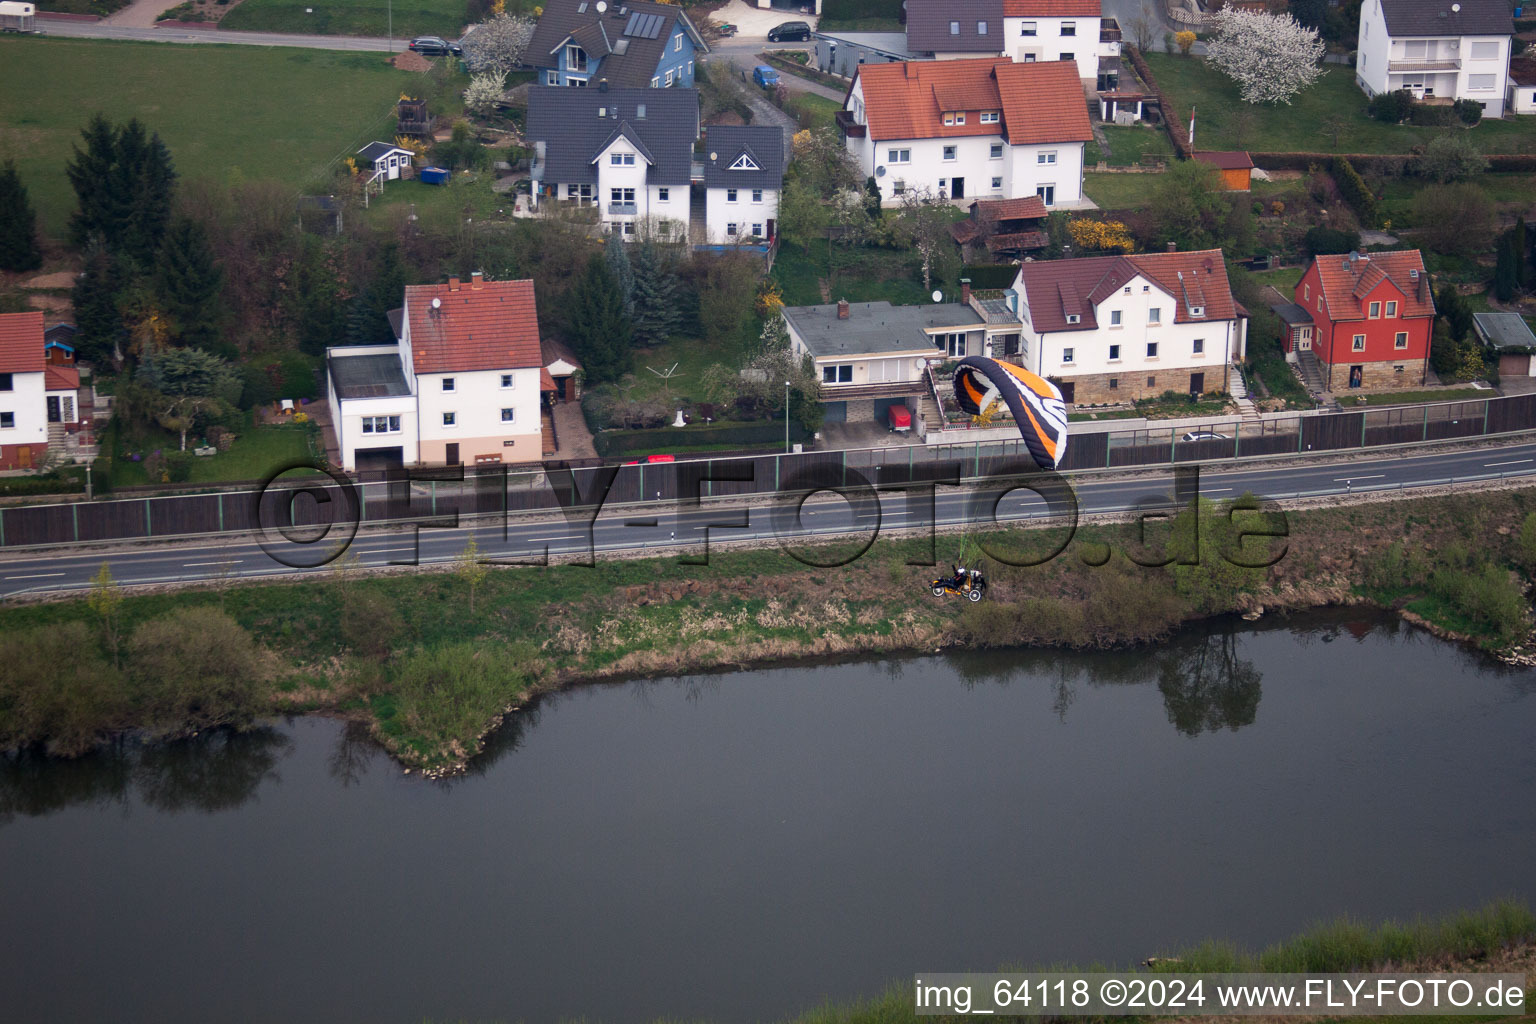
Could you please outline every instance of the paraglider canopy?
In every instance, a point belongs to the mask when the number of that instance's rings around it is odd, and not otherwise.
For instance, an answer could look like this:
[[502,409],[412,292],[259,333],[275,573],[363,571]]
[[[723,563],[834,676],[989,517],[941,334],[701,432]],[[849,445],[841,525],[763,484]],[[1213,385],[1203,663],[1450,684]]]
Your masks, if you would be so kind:
[[962,409],[974,416],[980,416],[999,398],[1007,404],[1019,429],[1021,437],[1038,467],[1045,470],[1054,470],[1064,458],[1067,441],[1067,415],[1062,394],[1054,384],[1024,368],[985,357],[971,356],[961,360],[954,379],[955,398]]

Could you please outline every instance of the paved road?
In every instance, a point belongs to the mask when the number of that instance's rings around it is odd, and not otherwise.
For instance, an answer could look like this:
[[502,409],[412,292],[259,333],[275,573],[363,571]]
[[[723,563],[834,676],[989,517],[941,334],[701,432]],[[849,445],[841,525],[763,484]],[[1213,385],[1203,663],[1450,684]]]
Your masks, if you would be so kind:
[[373,52],[401,52],[410,38],[359,37],[332,35],[310,35],[252,32],[134,27],[100,22],[79,22],[46,20],[41,23],[47,35],[58,37],[92,38],[179,43],[212,43],[294,47]]
[[[693,555],[702,555],[702,545],[785,537],[791,545],[809,537],[925,526],[930,520],[925,507],[909,508],[907,495],[889,492],[881,496],[878,509],[855,516],[842,499],[830,497],[808,501],[800,525],[777,518],[767,507],[682,509],[669,503],[606,510],[595,519],[589,539],[585,526],[555,521],[478,522],[473,528],[480,549],[489,558],[526,559],[535,553],[616,552],[689,545]],[[1220,501],[1247,492],[1274,498],[1388,490],[1457,479],[1536,476],[1536,442],[1457,449],[1422,455],[1301,465],[1255,464],[1200,474],[1200,493]],[[0,597],[84,589],[105,560],[116,579],[127,585],[233,577],[248,578],[296,572],[249,541],[223,540],[127,549],[109,553],[17,553],[0,560]],[[352,547],[365,566],[446,563],[463,549],[469,529],[426,529],[360,533]],[[1169,501],[1172,474],[1125,480],[1082,475],[1075,482],[1078,503],[1084,513],[1132,510],[1145,501]],[[933,519],[943,526],[967,521],[971,500],[956,488],[939,487]],[[1019,519],[1045,515],[1045,503],[1029,492],[1017,491],[999,505],[998,519]],[[938,543],[939,559],[947,561],[949,544]],[[291,548],[294,557],[308,555],[314,548]],[[744,521],[745,528],[726,528],[719,524]]]

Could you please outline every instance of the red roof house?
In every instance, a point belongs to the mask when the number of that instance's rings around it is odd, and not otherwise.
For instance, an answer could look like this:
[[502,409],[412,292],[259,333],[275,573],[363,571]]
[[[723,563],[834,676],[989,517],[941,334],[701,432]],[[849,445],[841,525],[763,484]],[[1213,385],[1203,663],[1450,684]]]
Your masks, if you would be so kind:
[[1424,384],[1435,310],[1431,285],[1418,249],[1378,253],[1316,256],[1295,287],[1292,300],[1310,316],[1315,326],[1314,349],[1328,392],[1354,389],[1377,390],[1417,386]]

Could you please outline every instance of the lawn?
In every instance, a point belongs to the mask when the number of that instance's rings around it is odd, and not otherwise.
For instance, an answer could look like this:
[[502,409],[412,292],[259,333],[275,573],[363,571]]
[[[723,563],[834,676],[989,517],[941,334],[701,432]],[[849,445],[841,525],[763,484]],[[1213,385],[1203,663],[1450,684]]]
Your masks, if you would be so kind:
[[[1200,59],[1148,52],[1145,59],[1182,120],[1189,118],[1192,106],[1196,112],[1196,146],[1202,150],[1242,149],[1276,152],[1332,152],[1332,140],[1320,130],[1330,119],[1343,117],[1350,127],[1341,134],[1338,152],[1403,154],[1446,129],[1384,124],[1366,116],[1367,96],[1356,86],[1351,69],[1331,66],[1316,83],[1288,105],[1275,106],[1242,104],[1232,81]],[[1486,121],[1471,130],[1471,139],[1484,152],[1519,152],[1536,143],[1536,118]],[[1241,108],[1252,112],[1252,124],[1241,140],[1233,137],[1233,113]]]
[[1143,156],[1153,157],[1165,161],[1171,161],[1173,157],[1172,146],[1166,132],[1159,128],[1143,127],[1125,127],[1106,125],[1101,128],[1109,143],[1109,152],[1103,153],[1106,163],[1115,166],[1135,166],[1141,163]]
[[390,67],[381,54],[224,45],[177,45],[52,38],[2,37],[0,45],[0,133],[0,153],[14,159],[38,211],[41,231],[56,238],[62,235],[75,201],[63,169],[86,121],[96,110],[117,121],[137,117],[164,138],[183,179],[279,179],[297,191],[324,180],[329,166],[376,137],[388,137],[394,126],[394,103],[404,89],[422,90],[422,76]]
[[1448,389],[1372,394],[1367,394],[1355,397],[1364,399],[1364,405],[1379,406],[1477,400],[1497,397],[1493,391],[1473,388],[1446,388]]
[[[210,456],[196,458],[191,464],[189,483],[214,483],[261,480],[281,467],[311,461],[316,453],[310,442],[311,427],[299,425],[249,427],[238,433],[229,450]],[[118,456],[112,459],[110,482],[115,487],[141,485],[161,482],[150,480],[142,462]],[[126,454],[148,455],[157,448],[168,453],[177,450],[180,438],[167,432],[157,438],[153,434],[135,443]],[[200,436],[188,435],[188,450],[201,443]]]
[[[394,39],[406,40],[415,35],[429,34],[458,39],[465,25],[466,7],[464,0],[331,0],[243,0],[222,19],[221,28],[233,30],[369,36],[383,37],[390,31],[391,15]],[[505,7],[510,15],[533,7],[529,0],[510,0]]]
[[1133,210],[1146,207],[1160,180],[1159,175],[1138,173],[1090,173],[1084,175],[1084,193],[1104,210]]
[[795,117],[800,128],[813,130],[821,128],[832,129],[835,125],[835,115],[842,107],[841,103],[818,94],[807,92],[791,92],[785,101],[784,110]]
[[817,27],[821,31],[899,32],[904,30],[900,20],[902,0],[825,0]]
[[1294,293],[1295,286],[1306,268],[1302,266],[1293,267],[1259,272],[1250,272],[1249,276],[1262,287],[1267,285],[1274,287],[1284,295],[1288,297]]
[[[1505,208],[1511,214],[1525,211],[1536,194],[1536,174],[1482,174],[1470,181],[1486,193],[1493,202]],[[1413,201],[1419,192],[1434,183],[1421,179],[1393,178],[1383,182],[1381,199],[1377,207],[1379,218],[1399,227],[1413,227]]]
[[[667,402],[669,393],[673,401],[681,397],[699,399],[702,394],[700,386],[704,371],[711,365],[721,362],[734,367],[740,364],[742,356],[740,345],[725,341],[712,345],[699,339],[676,336],[667,343],[652,349],[634,349],[634,375],[636,384],[631,396],[636,400]],[[676,366],[669,382],[664,382],[660,375]],[[741,448],[740,444],[722,446],[726,448]]]
[[[931,289],[924,289],[920,262],[915,253],[866,248],[850,250],[839,245],[832,252],[838,268],[831,284],[832,298],[858,302],[886,300],[894,304],[932,304],[931,290],[942,290],[950,301],[958,297],[958,273],[955,280],[934,280]],[[809,257],[800,245],[792,243],[781,245],[772,274],[780,284],[785,304],[791,306],[824,304],[818,281],[827,276],[827,243],[823,240],[812,244]]]

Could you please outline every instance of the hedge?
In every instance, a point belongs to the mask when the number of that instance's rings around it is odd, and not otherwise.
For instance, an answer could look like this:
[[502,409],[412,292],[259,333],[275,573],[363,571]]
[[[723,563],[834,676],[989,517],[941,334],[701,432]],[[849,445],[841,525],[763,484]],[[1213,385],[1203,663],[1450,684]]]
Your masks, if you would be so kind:
[[960,277],[969,279],[974,289],[979,290],[1006,289],[1011,287],[1018,273],[1018,266],[1010,264],[980,264],[963,266]]
[[[1313,166],[1329,168],[1335,159],[1346,159],[1359,171],[1400,171],[1407,162],[1414,159],[1414,154],[1339,154],[1316,152],[1293,152],[1289,153],[1254,152],[1250,154],[1256,166],[1266,170],[1292,170],[1307,171]],[[1536,154],[1486,154],[1490,173],[1521,173],[1536,172]]]
[[1189,159],[1193,153],[1183,121],[1179,116],[1170,99],[1163,91],[1142,56],[1136,48],[1127,44],[1122,49],[1128,55],[1137,74],[1152,92],[1157,96],[1165,125],[1176,153],[1182,158]]
[[[697,447],[733,444],[745,447],[784,443],[785,433],[783,420],[730,423],[649,429],[603,431],[594,437],[594,448],[599,456],[620,456],[630,452],[672,448],[680,450]],[[790,441],[805,441],[809,434],[799,423],[790,422]]]

